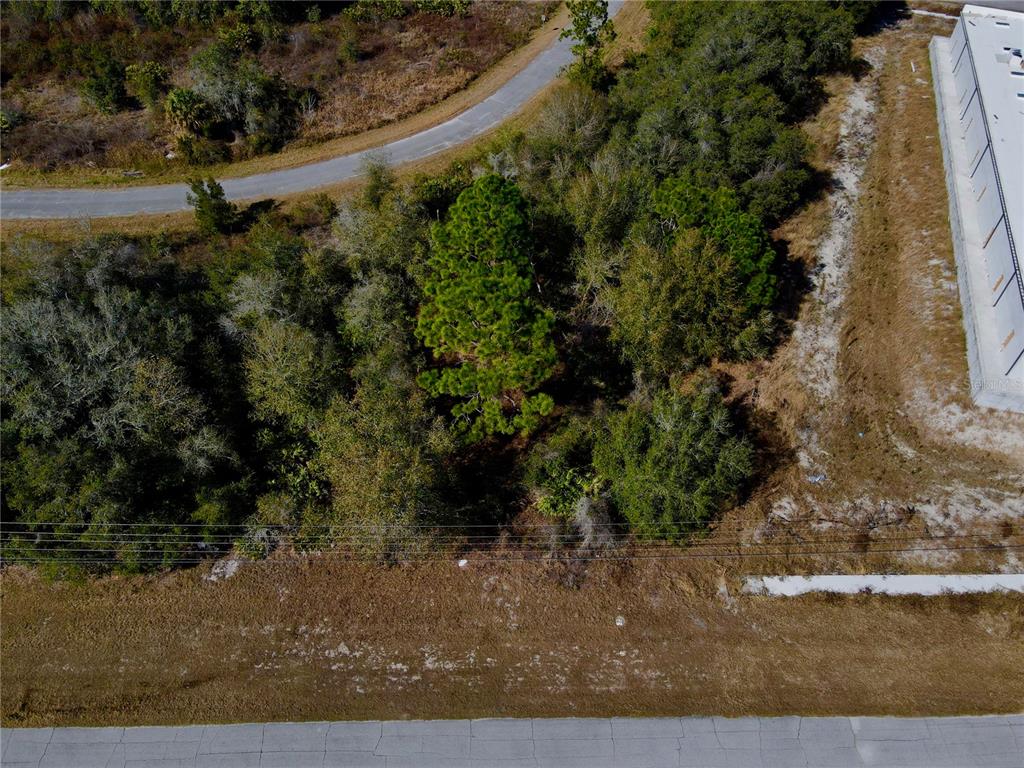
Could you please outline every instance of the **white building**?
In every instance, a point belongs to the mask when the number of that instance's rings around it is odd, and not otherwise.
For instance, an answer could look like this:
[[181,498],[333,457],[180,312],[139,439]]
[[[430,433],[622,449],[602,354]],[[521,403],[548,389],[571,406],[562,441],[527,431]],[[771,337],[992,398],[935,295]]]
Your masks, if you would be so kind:
[[952,37],[933,37],[930,48],[949,199],[951,225],[966,336],[972,397],[981,406],[1024,412],[1024,277],[1021,262],[1024,234],[1024,13],[965,5]]

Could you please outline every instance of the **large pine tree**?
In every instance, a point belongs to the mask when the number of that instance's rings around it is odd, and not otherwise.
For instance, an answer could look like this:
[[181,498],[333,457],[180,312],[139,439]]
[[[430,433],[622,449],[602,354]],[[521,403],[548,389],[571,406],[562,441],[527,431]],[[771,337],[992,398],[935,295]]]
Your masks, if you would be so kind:
[[442,365],[419,376],[419,383],[433,396],[447,395],[459,400],[451,410],[457,427],[472,441],[493,433],[508,434],[531,429],[554,406],[550,396],[535,391],[552,374],[557,358],[551,335],[553,314],[541,307],[533,295],[534,277],[523,196],[514,184],[496,175],[484,176],[460,194],[446,223],[435,226],[432,232],[432,254],[429,261],[430,273],[424,287],[426,298],[419,311],[416,333]]

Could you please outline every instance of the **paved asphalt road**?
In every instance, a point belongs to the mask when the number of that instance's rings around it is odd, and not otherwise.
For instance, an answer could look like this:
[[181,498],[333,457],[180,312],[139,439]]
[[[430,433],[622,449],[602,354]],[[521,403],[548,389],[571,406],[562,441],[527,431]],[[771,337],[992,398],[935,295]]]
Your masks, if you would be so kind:
[[1024,717],[1012,716],[929,718],[690,718],[534,719],[253,724],[185,727],[12,729],[0,731],[3,768],[281,768],[335,767],[412,768],[554,767],[617,768],[859,768],[867,766],[920,766],[924,768],[1024,768]]
[[[425,158],[479,136],[515,113],[534,95],[558,76],[563,67],[572,60],[571,40],[558,40],[489,97],[449,121],[383,146],[303,166],[222,181],[227,197],[235,200],[274,197],[323,187],[357,176],[365,158],[372,154],[382,155],[395,165]],[[174,184],[113,189],[71,189],[15,190],[0,193],[0,219],[74,219],[174,212],[187,209],[185,184]],[[614,15],[621,7],[624,0],[612,0],[608,12]]]

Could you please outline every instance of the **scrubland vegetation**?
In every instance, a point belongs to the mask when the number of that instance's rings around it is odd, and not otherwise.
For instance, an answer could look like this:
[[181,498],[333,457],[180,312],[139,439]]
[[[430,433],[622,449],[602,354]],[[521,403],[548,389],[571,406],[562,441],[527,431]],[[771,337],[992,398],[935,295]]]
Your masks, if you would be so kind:
[[273,2],[266,0],[211,2],[165,2],[157,0],[29,0],[5,5],[2,24],[3,159],[16,161],[12,167],[21,182],[54,172],[131,171],[147,175],[256,157],[290,146],[310,145],[384,125],[424,109],[461,89],[514,48],[525,43],[555,3],[471,3],[467,0],[351,0],[347,2]]
[[[341,539],[386,559],[429,547],[438,527],[503,522],[523,512],[579,525],[581,518],[619,522],[639,537],[679,540],[741,499],[757,479],[758,437],[729,403],[715,365],[765,357],[786,331],[784,253],[768,233],[814,192],[807,139],[796,125],[822,102],[821,75],[850,68],[853,34],[873,7],[871,3],[653,4],[646,47],[616,72],[597,71],[606,31],[585,40],[568,86],[554,95],[535,124],[438,175],[399,184],[384,165],[372,165],[361,197],[338,204],[322,196],[288,217],[267,204],[240,211],[222,199],[215,181],[192,184],[199,232],[195,237],[101,237],[66,248],[24,240],[10,246],[3,289],[4,515],[34,534],[5,542],[6,556],[72,562],[87,550],[101,567],[146,568],[195,556],[165,533],[185,524],[219,542],[218,525],[245,524],[236,544],[256,556],[282,543],[315,548]],[[212,119],[259,137],[283,118],[274,108],[281,84],[254,74],[253,103],[219,94],[217,77],[169,94],[164,107],[187,127]],[[222,41],[205,50],[211,72],[246,78],[245,56]],[[601,10],[585,2],[570,4],[577,22],[599,29]],[[159,92],[160,71],[133,73],[138,93]],[[126,522],[137,526],[135,538],[110,535]],[[184,127],[201,145],[205,131]]]

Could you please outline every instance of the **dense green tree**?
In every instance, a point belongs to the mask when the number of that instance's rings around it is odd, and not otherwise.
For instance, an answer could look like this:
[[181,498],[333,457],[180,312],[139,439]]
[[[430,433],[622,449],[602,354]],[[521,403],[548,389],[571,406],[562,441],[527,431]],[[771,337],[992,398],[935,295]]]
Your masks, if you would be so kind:
[[425,397],[391,347],[386,347],[362,366],[359,384],[351,400],[339,395],[333,400],[316,435],[319,465],[331,484],[331,521],[349,534],[359,546],[381,557],[395,557],[420,550],[428,544],[428,525],[441,521],[445,507],[440,490],[444,473],[442,460],[451,450],[448,434],[441,421],[431,416]]
[[649,5],[652,19],[648,42],[635,67],[625,68],[611,92],[612,107],[634,128],[621,139],[629,145],[634,163],[662,176],[693,172],[705,187],[735,187],[743,207],[768,222],[777,221],[795,206],[812,178],[807,165],[808,142],[795,123],[813,111],[824,96],[819,76],[850,65],[854,20],[846,10],[824,3],[759,2],[706,4],[653,2]]
[[237,223],[239,214],[236,206],[227,200],[222,186],[211,177],[206,180],[194,179],[189,182],[190,191],[186,197],[188,204],[194,208],[196,222],[199,230],[208,235],[225,234],[231,231]]
[[568,0],[567,5],[570,15],[570,25],[562,31],[560,37],[575,40],[572,49],[576,59],[570,71],[574,78],[592,87],[598,87],[607,79],[607,73],[603,60],[605,46],[616,38],[614,26],[608,16],[608,8],[606,0]]
[[710,379],[700,379],[689,394],[670,389],[656,391],[651,401],[634,401],[624,410],[609,415],[604,429],[595,442],[593,462],[599,477],[607,483],[616,508],[628,522],[632,531],[642,537],[683,541],[736,498],[740,488],[750,478],[753,468],[753,451],[748,441],[737,432],[716,385]]
[[447,222],[433,227],[429,271],[416,329],[417,335],[445,366],[422,373],[418,381],[432,396],[448,395],[458,400],[451,410],[458,428],[473,441],[491,433],[510,434],[531,429],[553,406],[550,396],[535,391],[553,372],[557,355],[551,339],[553,316],[536,301],[524,201],[516,186],[496,175],[487,175],[459,195]]
[[665,253],[646,243],[630,248],[619,286],[608,289],[615,318],[611,336],[622,344],[625,354],[638,370],[655,377],[664,377],[730,352],[730,341],[742,330],[747,316],[742,288],[734,262],[694,229],[681,233]]
[[617,243],[624,239],[632,222],[647,212],[652,190],[652,178],[641,169],[631,167],[627,158],[617,153],[614,147],[606,147],[593,158],[587,170],[577,176],[570,188],[564,204],[578,233],[586,240],[598,243]]
[[747,307],[751,310],[770,308],[776,296],[776,279],[773,269],[775,254],[769,237],[758,217],[742,210],[737,195],[730,189],[723,187],[713,190],[698,185],[691,178],[676,178],[667,180],[660,185],[653,197],[653,208],[657,216],[678,228],[699,227],[703,234],[714,241],[735,266],[738,278],[744,282]]
[[[764,354],[777,290],[770,229],[806,195],[808,142],[798,126],[822,98],[821,75],[848,66],[853,27],[867,18],[865,9],[844,0],[831,3],[651,3],[652,27],[643,52],[629,56],[606,94],[602,49],[609,38],[603,2],[571,5],[579,61],[592,75],[555,93],[526,133],[503,136],[484,155],[404,187],[383,163],[369,166],[364,193],[336,208],[329,201],[294,216],[272,211],[241,234],[236,210],[215,181],[193,182],[190,197],[202,230],[236,234],[188,244],[188,268],[175,264],[176,237],[94,241],[54,257],[5,248],[0,497],[4,515],[41,536],[22,545],[39,557],[52,533],[128,568],[174,562],[181,548],[109,542],[114,523],[157,526],[247,521],[244,551],[264,555],[286,536],[296,547],[329,545],[343,533],[377,556],[392,559],[424,551],[436,523],[451,524],[477,508],[500,516],[520,507],[516,487],[546,516],[585,519],[587,505],[615,510],[640,536],[683,540],[734,501],[752,472],[752,448],[734,425],[717,387],[703,375],[681,392],[676,375],[716,358],[745,359]],[[216,41],[193,58],[194,89],[171,89],[163,106],[189,162],[217,162],[239,145],[268,146],[289,132],[294,118],[294,95],[258,62],[282,19],[307,19],[310,3],[96,2],[55,10],[57,3],[20,4],[11,14],[118,13],[125,25],[206,25]],[[555,428],[514,441],[455,446],[453,439],[531,431],[553,408],[552,393],[566,406]],[[167,85],[159,69],[130,69],[130,88],[143,102],[157,101]],[[427,0],[414,6],[361,2],[354,12],[458,12],[461,3]]]
[[289,429],[298,431],[310,428],[319,420],[318,395],[329,381],[330,357],[326,355],[312,332],[295,323],[284,320],[264,319],[258,322],[251,335],[251,343],[245,358],[247,389],[256,417],[268,421],[279,421]]
[[176,547],[150,543],[145,553],[116,534],[120,523],[224,522],[231,510],[217,498],[232,480],[235,456],[226,430],[212,410],[209,394],[196,387],[204,368],[217,357],[207,358],[184,295],[188,282],[173,265],[145,253],[137,246],[117,238],[103,238],[46,258],[39,266],[32,286],[5,308],[2,331],[3,463],[4,519],[19,521],[42,536],[29,550],[42,557],[58,556],[63,548],[96,548],[92,559],[130,566],[182,555]]

